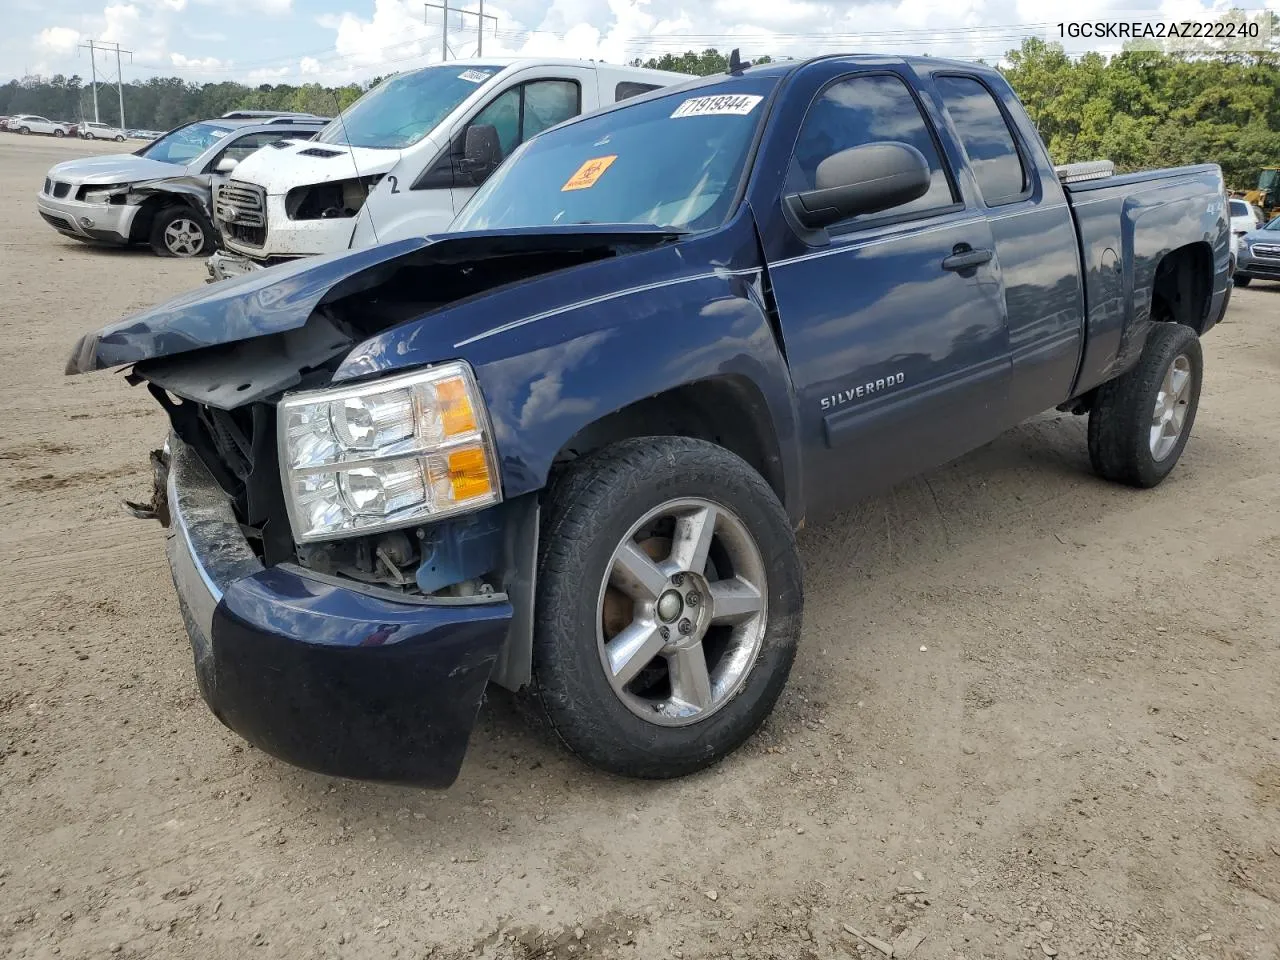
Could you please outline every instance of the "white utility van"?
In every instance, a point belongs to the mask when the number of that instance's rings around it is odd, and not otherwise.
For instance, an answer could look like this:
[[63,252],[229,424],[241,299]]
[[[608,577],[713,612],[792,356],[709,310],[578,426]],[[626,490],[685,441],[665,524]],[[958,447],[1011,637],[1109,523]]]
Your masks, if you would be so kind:
[[309,143],[272,143],[241,161],[232,178],[216,187],[213,214],[225,248],[208,261],[214,280],[240,274],[287,259],[322,254],[445,230],[472,193],[515,148],[527,138],[576,115],[689,78],[684,74],[574,60],[485,58],[453,61],[397,75],[376,86],[330,123]]

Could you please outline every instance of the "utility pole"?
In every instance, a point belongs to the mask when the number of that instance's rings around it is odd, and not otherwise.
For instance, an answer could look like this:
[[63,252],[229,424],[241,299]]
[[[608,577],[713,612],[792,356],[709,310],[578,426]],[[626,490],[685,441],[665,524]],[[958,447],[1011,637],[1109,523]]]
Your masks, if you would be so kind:
[[100,122],[97,84],[96,75],[96,50],[105,48],[109,46],[114,47],[117,63],[117,74],[116,81],[119,111],[119,126],[122,131],[125,125],[121,55],[128,54],[132,60],[132,51],[122,50],[117,42],[109,44],[106,42],[89,40],[79,46],[89,49],[90,55],[94,112],[94,122]]
[[440,2],[424,2],[424,24],[428,22],[429,16],[428,10],[437,9],[442,11],[442,61],[447,61],[451,52],[448,43],[448,19],[450,12],[461,16],[477,16],[477,57],[482,55],[484,20],[494,21],[495,26],[498,19],[495,15],[484,13],[484,0],[479,0],[479,11],[466,10],[449,7],[449,0],[440,0]]
[[93,102],[94,112],[94,121],[99,123],[99,117],[96,74],[96,59],[94,51],[94,41],[90,39],[87,43],[79,45],[81,47],[87,47],[90,53]]
[[132,51],[122,51],[117,42],[116,44],[117,74],[117,85],[119,112],[119,127],[122,133],[126,130],[123,96],[123,80],[121,62],[121,53],[127,53],[130,57],[132,63]]

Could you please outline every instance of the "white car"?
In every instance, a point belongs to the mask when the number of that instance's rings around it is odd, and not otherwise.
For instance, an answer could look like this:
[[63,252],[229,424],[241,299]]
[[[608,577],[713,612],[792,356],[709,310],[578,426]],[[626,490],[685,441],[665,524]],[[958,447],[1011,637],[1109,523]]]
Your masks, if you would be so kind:
[[[455,61],[397,74],[376,86],[326,126],[313,142],[268,150],[247,159],[215,192],[214,213],[224,248],[207,263],[214,280],[241,274],[287,259],[324,254],[445,230],[470,196],[506,156],[529,137],[574,116],[646,92],[688,80],[687,75],[590,61],[489,58]],[[467,147],[482,149],[478,160]]]
[[118,142],[126,140],[126,132],[119,128],[105,123],[87,121],[80,124],[80,136],[84,139],[94,139],[113,140]]
[[1230,226],[1234,247],[1235,240],[1244,235],[1260,228],[1265,224],[1265,218],[1261,211],[1254,205],[1242,199],[1231,198],[1229,202],[1230,212]]
[[61,138],[66,136],[73,125],[63,122],[50,120],[46,118],[34,115],[19,115],[10,118],[7,122],[6,129],[21,134],[45,134]]

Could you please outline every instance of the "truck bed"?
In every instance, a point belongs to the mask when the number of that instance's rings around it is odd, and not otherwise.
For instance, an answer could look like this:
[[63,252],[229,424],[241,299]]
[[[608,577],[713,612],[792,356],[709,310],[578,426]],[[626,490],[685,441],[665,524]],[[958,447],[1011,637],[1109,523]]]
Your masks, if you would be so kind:
[[1087,328],[1085,347],[1074,393],[1077,397],[1129,367],[1137,358],[1144,342],[1161,264],[1173,251],[1191,248],[1186,255],[1209,258],[1217,281],[1207,315],[1192,324],[1203,334],[1220,316],[1228,292],[1229,231],[1222,227],[1221,207],[1226,201],[1221,172],[1216,165],[1204,164],[1119,175],[1068,184],[1064,187],[1077,230],[1084,279]]

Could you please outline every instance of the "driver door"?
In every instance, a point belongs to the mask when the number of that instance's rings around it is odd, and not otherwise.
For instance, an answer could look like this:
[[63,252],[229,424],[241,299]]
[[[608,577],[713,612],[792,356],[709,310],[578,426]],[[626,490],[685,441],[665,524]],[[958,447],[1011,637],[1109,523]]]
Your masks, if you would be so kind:
[[805,461],[806,501],[814,518],[848,506],[851,501],[955,457],[996,436],[1003,427],[1012,367],[1002,280],[991,230],[974,197],[965,197],[943,141],[904,75],[883,70],[835,77],[818,91],[799,130],[783,194],[813,190],[817,165],[838,151],[877,142],[902,141],[918,149],[929,163],[932,185],[922,197],[898,207],[836,223],[824,236],[802,240],[790,230],[769,245],[768,267],[796,392]]

